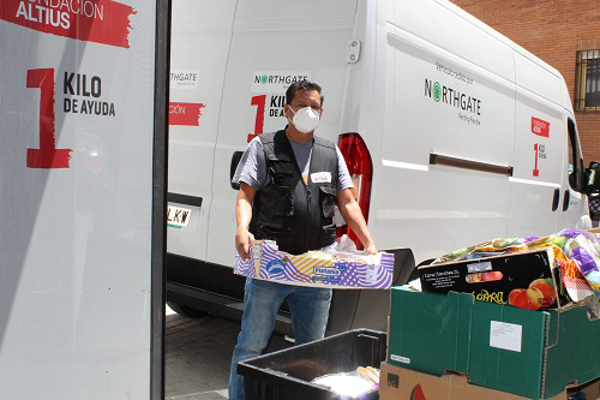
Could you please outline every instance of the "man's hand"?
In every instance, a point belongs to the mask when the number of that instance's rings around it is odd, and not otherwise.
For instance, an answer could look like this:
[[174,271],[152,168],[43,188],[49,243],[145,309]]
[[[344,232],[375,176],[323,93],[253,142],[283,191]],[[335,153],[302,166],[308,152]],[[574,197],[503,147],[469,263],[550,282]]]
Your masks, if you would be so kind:
[[336,194],[336,202],[343,217],[350,228],[357,235],[364,247],[367,254],[372,255],[377,254],[378,251],[372,238],[361,210],[350,189],[343,189]]
[[369,244],[365,249],[366,253],[369,255],[374,255],[378,253],[378,251],[375,245],[376,244]]
[[241,229],[236,232],[235,239],[235,243],[236,249],[242,258],[242,259],[246,260],[250,259],[249,252],[250,246],[252,246],[252,240],[254,240],[254,235],[245,229]]

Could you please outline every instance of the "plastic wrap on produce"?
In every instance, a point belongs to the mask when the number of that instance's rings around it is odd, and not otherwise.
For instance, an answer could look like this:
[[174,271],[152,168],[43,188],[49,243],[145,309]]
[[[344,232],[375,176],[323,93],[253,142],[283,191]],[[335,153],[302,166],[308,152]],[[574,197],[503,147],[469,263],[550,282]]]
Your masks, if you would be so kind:
[[545,237],[511,238],[495,239],[461,249],[436,259],[433,264],[473,259],[494,255],[529,250],[546,247],[551,247],[561,272],[562,282],[572,301],[578,301],[586,298],[591,295],[596,295],[596,300],[590,303],[598,304],[598,298],[600,298],[600,245],[599,236],[592,232],[574,229],[566,229],[554,234]]

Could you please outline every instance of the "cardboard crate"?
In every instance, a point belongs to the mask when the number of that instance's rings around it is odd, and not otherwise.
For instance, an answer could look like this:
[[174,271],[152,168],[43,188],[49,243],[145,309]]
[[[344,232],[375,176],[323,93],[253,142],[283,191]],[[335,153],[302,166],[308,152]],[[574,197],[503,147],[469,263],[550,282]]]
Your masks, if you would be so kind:
[[589,321],[586,304],[578,303],[559,309],[543,311],[532,311],[473,300],[473,294],[450,292],[446,295],[415,292],[403,287],[392,288],[390,319],[388,363],[440,376],[447,371],[451,371],[468,375],[470,383],[515,394],[532,399],[550,398],[557,395],[569,384],[582,384],[600,376],[600,349],[597,345],[600,334],[600,320]]
[[234,273],[257,279],[273,281],[284,284],[336,288],[387,289],[391,288],[394,271],[394,255],[389,253],[381,252],[375,255],[368,255],[363,252],[340,252],[333,255],[320,252],[309,252],[299,255],[293,255],[279,251],[275,243],[267,240],[255,240],[250,251],[250,260],[244,260],[236,253]]
[[[382,362],[381,367],[379,395],[379,400],[504,400],[526,400],[524,397],[467,383],[467,377],[454,374],[445,374],[441,376],[437,376],[411,370]],[[600,388],[600,381],[595,381],[594,383],[582,388],[572,389],[572,391],[580,391],[585,394],[587,400],[597,400]],[[567,388],[560,393],[550,400],[567,400]]]
[[553,251],[549,248],[506,254],[496,256],[431,265],[419,267],[420,280],[423,291],[446,294],[450,291],[473,293],[477,300],[491,302],[499,304],[509,304],[526,309],[540,309],[557,308],[568,303],[564,288],[560,283],[559,269],[555,263]]

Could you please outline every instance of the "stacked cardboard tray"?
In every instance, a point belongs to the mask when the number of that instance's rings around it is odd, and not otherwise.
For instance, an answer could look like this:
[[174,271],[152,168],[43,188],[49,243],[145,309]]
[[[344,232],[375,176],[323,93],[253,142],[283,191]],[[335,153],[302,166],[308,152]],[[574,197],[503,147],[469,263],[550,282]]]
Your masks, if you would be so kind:
[[[559,276],[552,273],[552,250],[542,249],[532,252],[518,253],[438,265],[422,273],[422,278],[427,274],[431,290],[439,293],[417,292],[405,287],[392,288],[387,362],[382,365],[381,399],[500,399],[566,399],[565,388],[591,382],[600,377],[600,319],[590,319],[586,302],[568,303],[557,289]],[[513,267],[524,268],[524,262],[534,266],[529,269],[537,271],[525,283],[539,279],[554,283],[556,301],[544,308],[524,309],[508,304],[507,294],[524,285],[512,277]],[[473,272],[479,269],[502,270],[504,279],[470,286],[465,277],[469,269]],[[475,300],[485,292],[487,302]],[[532,289],[534,296],[539,289]],[[409,389],[409,397],[404,396]]]

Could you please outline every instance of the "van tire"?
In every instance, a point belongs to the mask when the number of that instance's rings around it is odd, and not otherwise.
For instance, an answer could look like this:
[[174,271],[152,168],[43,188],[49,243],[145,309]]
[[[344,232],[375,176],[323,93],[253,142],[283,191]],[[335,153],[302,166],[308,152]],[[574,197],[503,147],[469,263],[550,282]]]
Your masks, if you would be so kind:
[[208,313],[186,306],[180,305],[179,303],[171,301],[167,301],[166,303],[173,311],[182,316],[189,318],[200,318],[208,315]]

